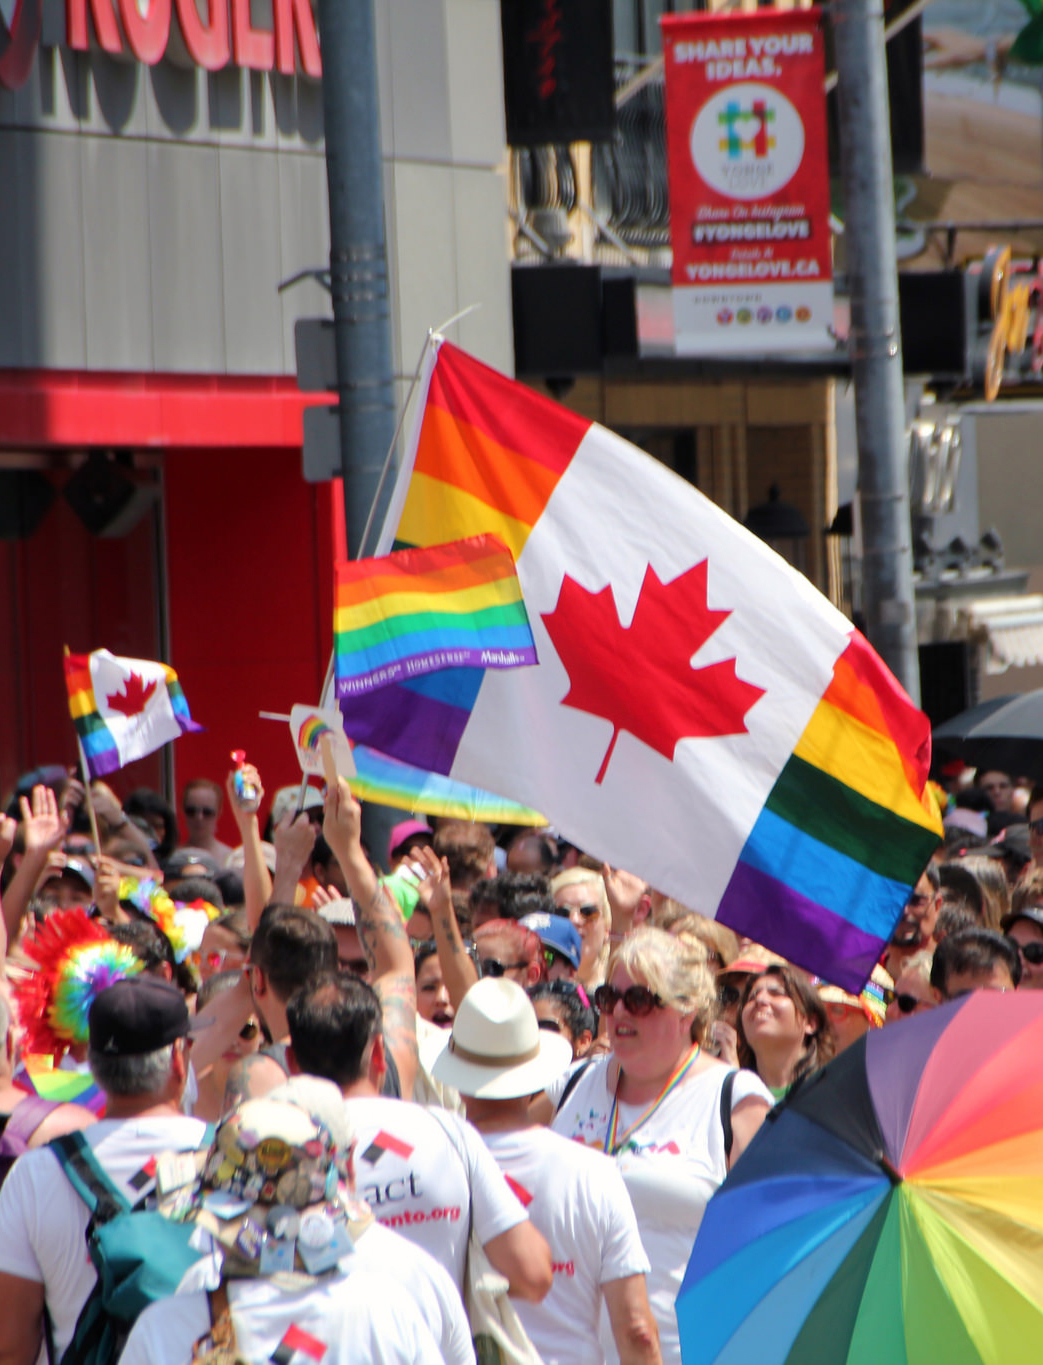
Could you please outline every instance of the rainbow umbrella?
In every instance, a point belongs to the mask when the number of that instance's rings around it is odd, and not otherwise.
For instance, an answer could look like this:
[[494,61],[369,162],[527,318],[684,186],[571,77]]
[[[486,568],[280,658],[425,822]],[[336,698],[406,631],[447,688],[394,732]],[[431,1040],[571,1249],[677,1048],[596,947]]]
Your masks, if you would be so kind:
[[1014,1365],[1043,1357],[1043,993],[979,992],[864,1036],[775,1110],[706,1209],[677,1302],[684,1365],[981,1365]]

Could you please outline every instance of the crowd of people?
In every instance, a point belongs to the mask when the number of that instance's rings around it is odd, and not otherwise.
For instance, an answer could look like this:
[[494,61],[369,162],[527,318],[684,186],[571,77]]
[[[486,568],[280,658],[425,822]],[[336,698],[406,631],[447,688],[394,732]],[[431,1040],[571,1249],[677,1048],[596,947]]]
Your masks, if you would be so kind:
[[[1043,789],[999,772],[974,773],[955,764],[938,789],[946,829],[865,989],[856,997],[544,830],[498,830],[454,819],[403,820],[381,851],[364,846],[360,807],[343,778],[326,788],[282,788],[268,804],[254,767],[185,784],[179,814],[156,792],[139,789],[121,801],[110,786],[46,767],[24,777],[0,822],[0,1365],[278,1361],[503,1361],[574,1365],[681,1362],[675,1302],[705,1205],[756,1136],[773,1106],[861,1036],[979,988],[1005,991],[1043,988]],[[98,1228],[116,1215],[157,1217],[183,1237],[184,1264],[164,1251],[170,1285],[123,1317],[99,1299]],[[234,847],[216,837],[227,804],[239,836]],[[112,1328],[85,1345],[91,1310]]]

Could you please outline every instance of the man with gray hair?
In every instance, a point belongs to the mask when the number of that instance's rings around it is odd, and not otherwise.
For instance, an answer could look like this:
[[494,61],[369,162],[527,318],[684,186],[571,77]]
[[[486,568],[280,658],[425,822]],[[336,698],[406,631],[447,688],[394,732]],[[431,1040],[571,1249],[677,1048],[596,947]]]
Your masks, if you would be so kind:
[[[180,1103],[187,1075],[188,1012],[182,994],[168,982],[143,974],[116,982],[98,994],[89,1013],[88,1059],[94,1081],[106,1095],[106,1116],[83,1133],[104,1172],[133,1206],[154,1190],[156,1153],[195,1150],[205,1141],[205,1123],[181,1114]],[[45,1309],[53,1330],[52,1360],[60,1360],[72,1338],[81,1311],[94,1286],[97,1275],[84,1247],[90,1211],[64,1174],[55,1153],[45,1146],[19,1157],[0,1191],[0,1360],[6,1365],[33,1365],[43,1345]]]

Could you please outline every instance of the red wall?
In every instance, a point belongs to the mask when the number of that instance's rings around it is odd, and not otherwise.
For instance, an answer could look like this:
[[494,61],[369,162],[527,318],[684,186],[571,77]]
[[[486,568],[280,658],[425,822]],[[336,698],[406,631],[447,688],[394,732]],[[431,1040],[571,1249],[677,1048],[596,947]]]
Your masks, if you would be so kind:
[[[126,538],[93,538],[59,495],[33,536],[26,541],[0,542],[0,791],[6,796],[21,773],[42,764],[77,764],[75,733],[69,715],[62,660],[63,644],[78,653],[104,646],[116,654],[156,659],[160,649],[155,605],[157,597],[153,519],[147,514]],[[112,785],[124,795],[138,785],[160,786],[161,760],[155,754],[130,765],[112,778]]]
[[[300,771],[287,726],[258,718],[259,710],[287,713],[295,702],[317,703],[332,646],[333,501],[338,484],[309,485],[302,480],[300,450],[170,451],[164,463],[169,609],[170,664],[177,670],[194,718],[207,730],[182,737],[173,745],[178,804],[185,782],[198,775],[222,782],[230,766],[229,751],[241,747],[260,768],[269,798],[278,786],[300,780]],[[226,812],[218,832],[220,839],[236,844],[234,824]]]

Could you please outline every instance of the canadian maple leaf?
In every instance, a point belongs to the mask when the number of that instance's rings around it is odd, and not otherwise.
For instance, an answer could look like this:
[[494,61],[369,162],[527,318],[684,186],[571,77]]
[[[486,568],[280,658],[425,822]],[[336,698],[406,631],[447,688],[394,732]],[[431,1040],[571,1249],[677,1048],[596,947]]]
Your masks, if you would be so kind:
[[155,692],[158,685],[157,679],[153,679],[146,684],[138,673],[132,671],[123,686],[123,691],[106,697],[106,702],[109,708],[122,714],[129,718],[143,712],[148,702]]
[[729,616],[731,611],[710,609],[707,600],[708,563],[704,560],[668,583],[663,584],[649,564],[630,625],[621,626],[611,586],[593,594],[565,575],[554,612],[541,614],[556,650],[569,675],[570,689],[561,703],[611,721],[614,732],[595,780],[602,782],[619,733],[624,730],[672,761],[677,743],[682,739],[745,733],[745,714],[765,691],[737,677],[734,658],[693,669],[692,657]]

